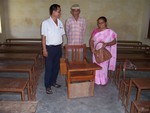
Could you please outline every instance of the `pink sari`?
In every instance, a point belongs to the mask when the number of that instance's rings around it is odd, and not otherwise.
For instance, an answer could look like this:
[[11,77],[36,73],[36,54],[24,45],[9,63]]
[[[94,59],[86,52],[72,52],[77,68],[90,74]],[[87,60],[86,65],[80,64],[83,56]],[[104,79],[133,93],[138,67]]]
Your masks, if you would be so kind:
[[[110,70],[114,71],[116,66],[116,62],[117,48],[117,44],[116,44],[112,46],[107,46],[106,49],[109,50],[112,55],[112,58],[111,59],[101,63],[97,63],[93,54],[93,62],[98,64],[98,65],[102,67],[102,69],[100,70],[96,70],[95,81],[95,83],[99,85],[103,85],[107,84],[108,80],[108,70]],[[92,34],[92,35],[94,42],[94,46],[99,42],[106,42],[104,43],[111,42],[113,40],[117,38],[117,34],[113,31],[111,29],[107,29],[103,31],[98,32],[100,31],[97,29],[95,29]],[[101,47],[101,44],[98,44],[96,48],[97,49]]]

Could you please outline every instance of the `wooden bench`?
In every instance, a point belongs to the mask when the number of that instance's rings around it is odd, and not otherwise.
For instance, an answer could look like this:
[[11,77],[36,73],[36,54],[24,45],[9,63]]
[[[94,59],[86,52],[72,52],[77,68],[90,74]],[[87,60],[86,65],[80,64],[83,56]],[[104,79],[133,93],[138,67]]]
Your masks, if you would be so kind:
[[130,113],[150,113],[150,101],[133,101],[131,107]]
[[5,42],[1,44],[4,46],[38,46],[42,47],[42,43],[40,42]]
[[1,63],[0,66],[0,72],[14,72],[23,73],[27,73],[28,75],[29,81],[29,85],[30,91],[31,99],[34,100],[36,99],[35,94],[36,96],[36,88],[37,84],[35,72],[34,65],[33,63],[27,64],[23,64],[15,63],[17,64],[13,63]]
[[35,47],[37,46],[31,47],[32,46],[26,47],[20,46],[22,47],[18,46],[14,46],[16,47],[12,46],[10,47],[0,47],[0,53],[37,53],[41,54],[42,52],[42,51],[41,47]]
[[117,62],[122,62],[126,60],[138,61],[142,61],[147,60],[145,61],[150,61],[150,56],[148,54],[144,53],[139,54],[139,53],[125,54],[126,53],[122,54],[117,54]]
[[117,40],[117,43],[120,44],[133,44],[142,45],[142,42],[133,40],[129,41],[130,40]]
[[133,48],[146,49],[150,49],[150,46],[145,44],[140,45],[130,44],[117,44],[117,48]]
[[36,38],[9,38],[5,40],[7,41],[5,42],[41,42],[41,37],[40,39]]
[[28,100],[30,100],[30,96],[29,83],[29,79],[25,78],[16,78],[4,77],[0,77],[0,92],[14,92],[21,93],[21,100],[24,101],[25,99],[25,91],[24,93],[25,88],[27,88],[28,94]]
[[9,61],[18,62],[19,60],[20,63],[25,61],[29,61],[34,62],[34,67],[36,71],[36,77],[37,75],[36,79],[37,77],[37,81],[40,75],[44,65],[43,60],[44,59],[39,58],[39,54],[37,53],[25,54],[27,53],[0,53],[0,61],[3,62]]
[[146,77],[148,78],[131,78],[128,90],[127,98],[126,99],[125,111],[128,111],[128,107],[130,99],[131,92],[131,88],[134,84],[137,89],[136,95],[136,99],[134,100],[139,101],[140,99],[140,95],[142,90],[150,90],[150,78]]
[[148,53],[146,52],[150,51],[150,49],[146,49],[132,48],[117,48],[117,53],[120,54],[127,54],[140,53],[138,54],[144,53]]

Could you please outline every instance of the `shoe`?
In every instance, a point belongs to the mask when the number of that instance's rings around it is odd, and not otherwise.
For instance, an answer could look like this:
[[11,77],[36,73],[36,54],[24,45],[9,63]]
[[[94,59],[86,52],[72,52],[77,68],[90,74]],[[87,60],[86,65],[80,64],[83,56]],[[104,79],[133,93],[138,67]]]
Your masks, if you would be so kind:
[[53,94],[51,87],[47,87],[49,88],[46,88],[46,94]]
[[52,85],[52,86],[56,88],[60,88],[62,86],[56,83]]

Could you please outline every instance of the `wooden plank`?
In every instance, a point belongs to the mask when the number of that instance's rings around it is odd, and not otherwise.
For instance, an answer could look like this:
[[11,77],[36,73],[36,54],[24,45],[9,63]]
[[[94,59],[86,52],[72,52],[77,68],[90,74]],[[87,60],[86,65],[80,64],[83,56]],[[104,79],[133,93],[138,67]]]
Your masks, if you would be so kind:
[[41,53],[42,51],[41,47],[37,47],[33,46],[35,47],[29,47],[31,46],[27,47],[29,46],[25,47],[21,46],[22,47],[17,46],[13,47],[15,46],[11,47],[0,47],[0,53]]
[[143,43],[140,41],[130,40],[132,41],[126,40],[117,40],[118,45],[119,43],[123,43],[134,44],[141,45]]
[[31,41],[29,42],[33,41],[36,41],[41,42],[41,37],[40,39],[36,38],[10,38],[6,39],[6,42],[23,42],[28,41],[26,42]]
[[68,97],[73,98],[85,97],[92,96],[94,95],[94,87],[93,83],[94,85],[93,81],[91,82],[86,82],[72,83],[70,85],[70,96]]
[[42,43],[40,42],[5,42],[1,44],[4,46],[38,46],[42,47]]

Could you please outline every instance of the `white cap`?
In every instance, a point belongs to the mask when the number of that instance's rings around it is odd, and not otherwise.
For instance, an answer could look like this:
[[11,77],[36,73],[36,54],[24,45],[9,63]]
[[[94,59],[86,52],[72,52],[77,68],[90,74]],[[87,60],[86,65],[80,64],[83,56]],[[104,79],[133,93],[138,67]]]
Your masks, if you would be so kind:
[[80,6],[77,4],[75,4],[71,6],[71,9],[80,9]]

